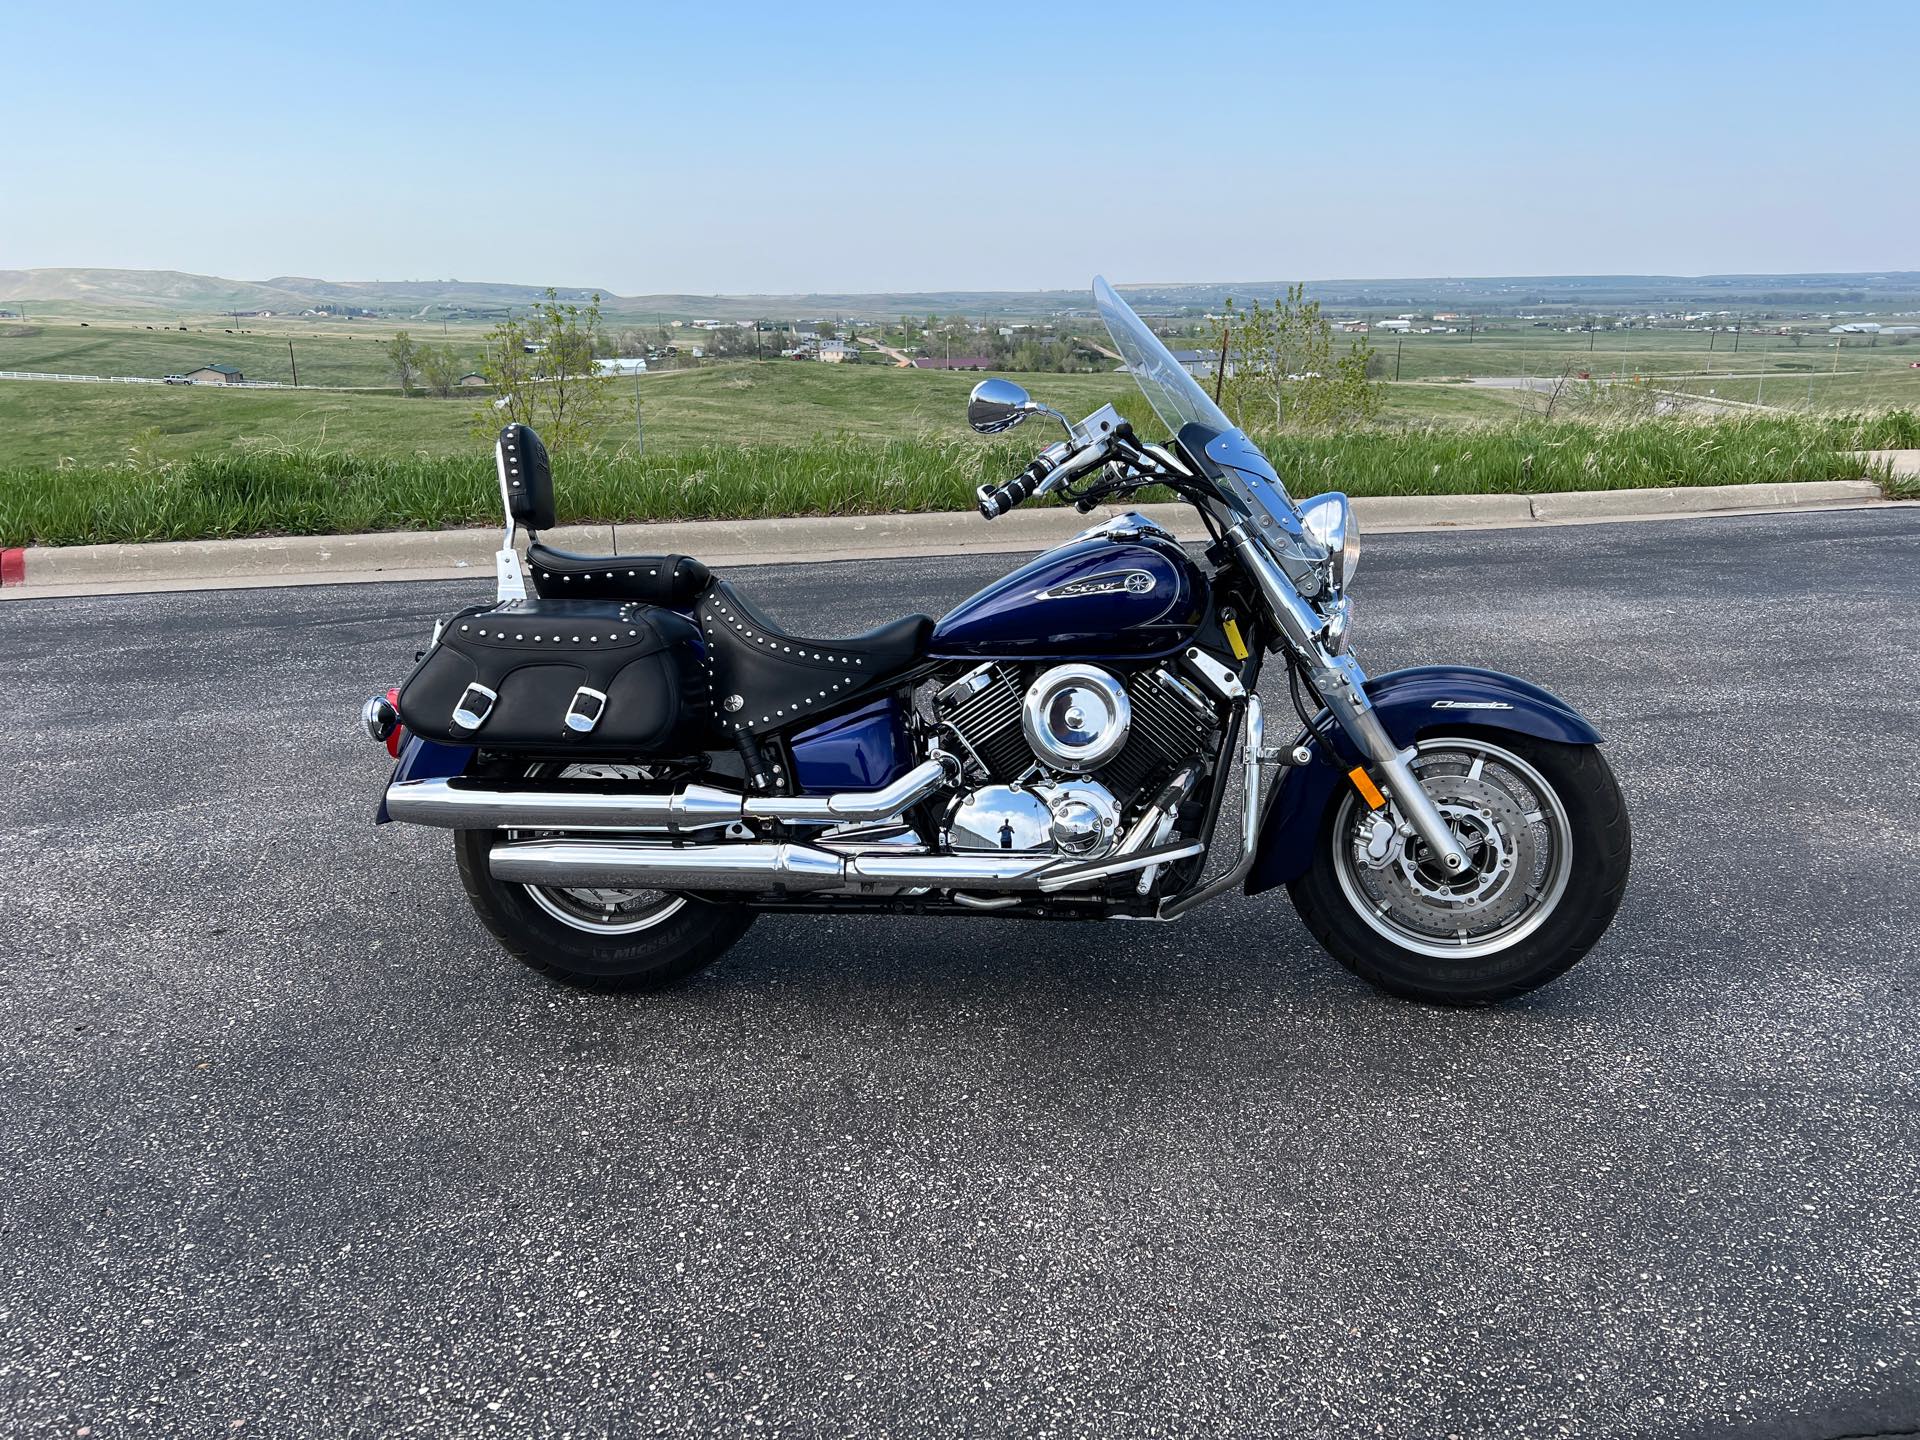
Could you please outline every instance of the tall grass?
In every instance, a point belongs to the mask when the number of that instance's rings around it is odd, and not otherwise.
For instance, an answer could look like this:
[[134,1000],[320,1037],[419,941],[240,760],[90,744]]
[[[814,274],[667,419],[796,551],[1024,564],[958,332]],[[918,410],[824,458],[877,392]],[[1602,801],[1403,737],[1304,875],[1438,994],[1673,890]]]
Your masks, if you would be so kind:
[[[1852,417],[1747,416],[1715,421],[1663,420],[1613,426],[1532,421],[1493,427],[1384,429],[1320,437],[1270,436],[1263,442],[1294,494],[1338,488],[1360,496],[1545,491],[1855,478],[1864,468],[1850,450],[1920,446],[1920,415],[1897,411]],[[291,448],[234,452],[174,462],[148,460],[64,468],[0,467],[0,545],[63,544],[434,528],[494,523],[498,516],[497,487],[487,457],[363,456],[325,450]],[[849,437],[783,445],[705,446],[646,456],[596,454],[557,462],[560,517],[568,523],[910,512],[970,508],[977,484],[1011,477],[1037,448],[1031,439],[876,441]]]

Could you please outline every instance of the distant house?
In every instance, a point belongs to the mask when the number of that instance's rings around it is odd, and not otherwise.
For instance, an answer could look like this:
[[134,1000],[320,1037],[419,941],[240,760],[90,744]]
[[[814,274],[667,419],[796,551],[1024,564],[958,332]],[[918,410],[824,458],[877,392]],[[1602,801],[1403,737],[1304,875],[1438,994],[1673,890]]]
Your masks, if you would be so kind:
[[243,383],[245,378],[241,371],[234,367],[217,363],[203,366],[187,372],[185,378],[197,384],[236,384]]
[[966,357],[938,358],[928,357],[918,358],[912,361],[914,368],[930,370],[987,370],[995,367],[990,357],[978,356]]
[[[1191,375],[1200,378],[1212,378],[1218,367],[1218,352],[1204,352],[1191,349],[1176,349],[1169,352],[1178,364]],[[1227,371],[1229,377],[1236,372],[1235,363],[1230,356]]]
[[461,387],[475,388],[486,387],[490,383],[484,375],[476,372],[470,372],[461,376],[457,383]]
[[834,363],[841,363],[857,358],[854,346],[843,340],[835,339],[823,339],[817,343],[817,358],[823,362]]

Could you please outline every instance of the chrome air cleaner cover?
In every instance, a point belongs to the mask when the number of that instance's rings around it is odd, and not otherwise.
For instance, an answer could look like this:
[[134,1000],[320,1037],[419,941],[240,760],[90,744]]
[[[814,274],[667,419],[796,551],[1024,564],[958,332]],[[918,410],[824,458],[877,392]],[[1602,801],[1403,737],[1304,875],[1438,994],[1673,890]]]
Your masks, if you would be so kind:
[[1068,772],[1083,773],[1096,769],[1119,753],[1129,736],[1132,703],[1119,679],[1097,666],[1076,663],[1055,666],[1042,673],[1027,690],[1023,704],[1022,723],[1025,739],[1042,762]]

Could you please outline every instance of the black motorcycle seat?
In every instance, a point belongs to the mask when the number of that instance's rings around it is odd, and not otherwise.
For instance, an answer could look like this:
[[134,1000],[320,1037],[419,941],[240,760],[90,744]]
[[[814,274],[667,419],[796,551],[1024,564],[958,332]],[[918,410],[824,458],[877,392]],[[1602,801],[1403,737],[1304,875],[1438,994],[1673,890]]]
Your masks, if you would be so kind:
[[601,599],[634,600],[676,608],[688,607],[708,588],[711,578],[708,568],[696,558],[678,555],[636,556],[589,556],[560,551],[537,541],[529,544],[528,559],[535,592],[544,599]]
[[818,639],[795,636],[764,616],[727,581],[714,580],[695,612],[706,640],[716,718],[723,728],[757,733],[779,728],[804,715],[824,711],[915,666],[924,659],[935,623],[929,615],[915,613],[860,635],[839,639]]

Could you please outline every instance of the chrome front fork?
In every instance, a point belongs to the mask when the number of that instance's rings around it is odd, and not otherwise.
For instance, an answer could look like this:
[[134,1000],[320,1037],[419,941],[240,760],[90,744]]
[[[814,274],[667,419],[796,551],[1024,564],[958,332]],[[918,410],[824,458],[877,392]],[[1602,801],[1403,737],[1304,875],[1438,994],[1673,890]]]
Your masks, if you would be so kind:
[[1468,859],[1457,837],[1410,768],[1417,751],[1412,747],[1397,749],[1364,692],[1365,674],[1349,656],[1340,656],[1314,672],[1315,685],[1344,730],[1366,754],[1405,825],[1424,842],[1449,874],[1460,874],[1468,868]]
[[1243,564],[1259,586],[1287,643],[1309,665],[1314,683],[1332,714],[1375,769],[1403,824],[1422,840],[1449,874],[1460,874],[1469,867],[1462,845],[1410,768],[1417,750],[1397,748],[1376,715],[1365,691],[1365,673],[1349,655],[1333,656],[1322,642],[1323,620],[1300,596],[1293,583],[1242,524],[1235,524],[1225,534]]

